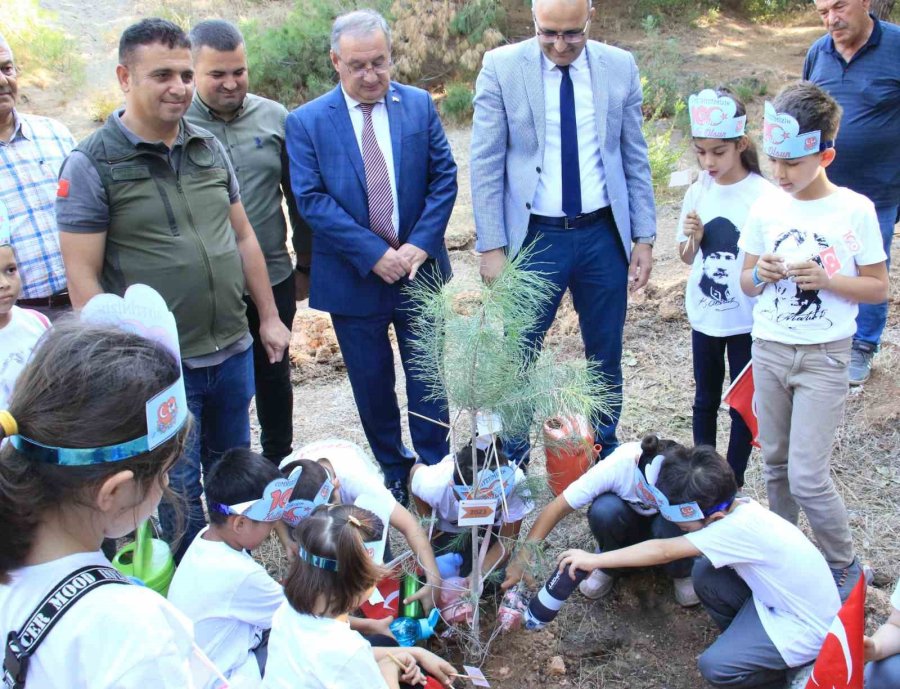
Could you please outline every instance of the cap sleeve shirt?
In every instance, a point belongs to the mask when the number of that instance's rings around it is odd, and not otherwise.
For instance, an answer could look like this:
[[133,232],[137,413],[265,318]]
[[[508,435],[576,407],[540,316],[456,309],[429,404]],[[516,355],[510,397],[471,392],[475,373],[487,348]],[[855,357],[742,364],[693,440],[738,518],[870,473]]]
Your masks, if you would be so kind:
[[6,409],[10,400],[15,382],[27,363],[39,339],[49,327],[49,323],[43,315],[33,310],[23,309],[13,305],[10,312],[11,316],[10,321],[6,326],[0,329],[0,409]]
[[[437,528],[446,532],[457,533],[466,530],[466,527],[459,527],[456,523],[458,517],[459,501],[453,488],[453,484],[461,479],[454,473],[455,464],[453,455],[448,455],[439,463],[431,466],[420,465],[413,475],[411,482],[411,490],[414,495],[431,506],[434,513],[438,520]],[[531,493],[524,484],[526,478],[521,469],[517,468],[515,472],[515,486],[506,500],[507,511],[499,507],[495,524],[515,523],[521,520],[534,509]]]
[[753,306],[755,299],[745,295],[740,286],[740,275],[743,264],[743,254],[738,247],[740,231],[754,202],[765,194],[776,191],[775,187],[759,175],[751,173],[737,183],[726,185],[716,184],[706,171],[702,171],[699,180],[691,185],[684,199],[678,226],[677,241],[682,242],[689,240],[684,233],[684,224],[687,214],[693,211],[699,215],[704,227],[704,233],[692,265],[691,273],[687,283],[685,300],[688,318],[693,329],[712,337],[726,337],[750,332],[753,324]]
[[[826,198],[810,201],[800,201],[781,191],[757,202],[751,210],[739,243],[741,249],[752,255],[772,253],[785,259],[788,264],[812,260],[835,273],[851,277],[858,276],[858,266],[878,264],[886,260],[874,205],[867,198],[846,188],[840,187]],[[855,334],[858,305],[827,290],[802,290],[792,280],[784,279],[776,283],[767,283],[758,298],[754,310],[753,337],[789,344],[822,344],[850,337]]]
[[751,590],[756,611],[765,631],[789,667],[796,667],[810,662],[816,658],[833,619],[840,608],[840,599],[827,563],[816,548],[799,529],[754,501],[739,501],[731,513],[701,530],[684,535],[717,568],[729,566],[742,578]]

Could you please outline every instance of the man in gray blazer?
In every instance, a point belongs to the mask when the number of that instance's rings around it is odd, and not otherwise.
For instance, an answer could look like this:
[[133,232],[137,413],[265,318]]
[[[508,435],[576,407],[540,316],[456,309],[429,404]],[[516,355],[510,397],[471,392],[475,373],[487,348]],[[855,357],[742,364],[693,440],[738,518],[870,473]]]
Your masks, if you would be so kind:
[[[588,39],[593,10],[589,0],[532,0],[536,37],[487,52],[476,86],[475,109],[471,149],[471,178],[478,251],[482,252],[481,273],[485,281],[495,278],[507,260],[527,246],[535,251],[530,268],[544,273],[555,283],[554,297],[531,339],[540,346],[566,288],[571,289],[588,360],[596,362],[617,397],[610,414],[594,420],[596,436],[605,457],[617,447],[616,429],[621,409],[621,351],[628,290],[641,289],[649,279],[656,230],[655,209],[647,149],[642,133],[642,94],[637,66],[631,53]],[[527,458],[529,447],[526,439],[506,445],[512,459]]]

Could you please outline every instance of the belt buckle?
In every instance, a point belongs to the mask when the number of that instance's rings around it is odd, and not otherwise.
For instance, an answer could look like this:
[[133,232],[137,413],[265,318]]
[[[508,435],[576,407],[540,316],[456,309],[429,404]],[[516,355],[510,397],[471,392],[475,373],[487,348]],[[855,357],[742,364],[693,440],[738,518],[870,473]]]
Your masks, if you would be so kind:
[[569,226],[569,218],[568,216],[564,216],[564,229],[568,230],[573,229],[574,229],[574,222],[577,218],[572,218],[573,222],[573,225]]

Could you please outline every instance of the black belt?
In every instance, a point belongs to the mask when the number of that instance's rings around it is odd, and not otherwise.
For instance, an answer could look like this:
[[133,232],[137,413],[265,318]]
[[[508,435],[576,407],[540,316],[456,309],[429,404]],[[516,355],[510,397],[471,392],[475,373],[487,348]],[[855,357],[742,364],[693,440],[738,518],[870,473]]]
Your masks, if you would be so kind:
[[47,297],[43,297],[31,299],[20,299],[15,303],[20,306],[29,307],[43,307],[50,308],[71,306],[70,296],[67,290],[53,294]]
[[531,219],[543,224],[571,229],[583,227],[601,219],[607,219],[611,220],[613,218],[611,206],[607,206],[592,212],[578,215],[574,217],[556,217],[531,214]]

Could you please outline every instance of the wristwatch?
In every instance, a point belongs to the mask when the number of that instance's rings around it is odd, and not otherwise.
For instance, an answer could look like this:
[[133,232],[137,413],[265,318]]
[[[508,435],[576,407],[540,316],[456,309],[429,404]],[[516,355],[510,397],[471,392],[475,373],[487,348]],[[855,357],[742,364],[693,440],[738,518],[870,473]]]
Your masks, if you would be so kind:
[[656,235],[651,236],[634,238],[634,244],[649,244],[652,248],[655,244],[656,239]]
[[311,266],[307,265],[306,266],[298,265],[297,264],[296,269],[297,272],[303,275],[310,275],[311,271]]

